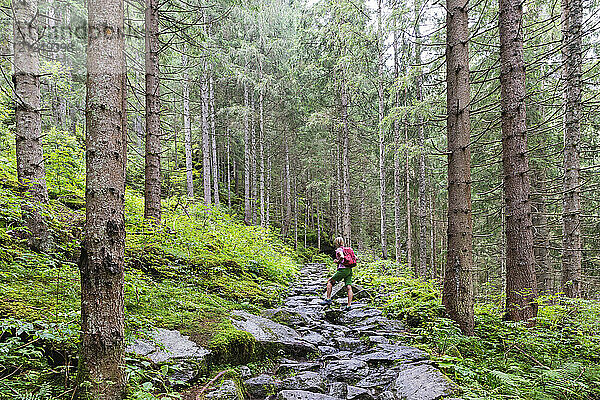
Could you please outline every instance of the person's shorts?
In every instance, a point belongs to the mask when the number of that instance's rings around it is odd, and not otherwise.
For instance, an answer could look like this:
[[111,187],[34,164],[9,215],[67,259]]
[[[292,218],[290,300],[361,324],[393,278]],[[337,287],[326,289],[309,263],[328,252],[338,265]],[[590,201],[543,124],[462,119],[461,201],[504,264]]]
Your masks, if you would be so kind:
[[341,269],[338,269],[335,274],[331,277],[331,280],[335,282],[339,282],[343,280],[345,285],[348,286],[352,284],[352,268],[345,268]]

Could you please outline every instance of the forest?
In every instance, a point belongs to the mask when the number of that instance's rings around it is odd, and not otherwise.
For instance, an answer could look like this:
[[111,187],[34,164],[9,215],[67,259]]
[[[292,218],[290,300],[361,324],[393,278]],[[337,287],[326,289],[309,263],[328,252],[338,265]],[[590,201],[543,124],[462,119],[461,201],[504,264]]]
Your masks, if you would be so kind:
[[[74,399],[289,400],[600,399],[600,122],[600,5],[597,0],[445,0],[213,0],[0,0],[0,399]],[[344,310],[346,289],[336,287],[332,306],[318,304],[336,267],[334,238],[339,237],[355,250],[358,261],[351,274],[356,303]]]

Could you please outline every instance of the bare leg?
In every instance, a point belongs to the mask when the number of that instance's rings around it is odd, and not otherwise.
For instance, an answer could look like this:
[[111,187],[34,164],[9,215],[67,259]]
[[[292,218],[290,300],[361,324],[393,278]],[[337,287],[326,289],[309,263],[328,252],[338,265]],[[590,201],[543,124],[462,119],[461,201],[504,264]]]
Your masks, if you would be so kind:
[[333,282],[330,280],[328,280],[327,285],[326,293],[326,297],[328,300],[331,299],[331,295],[333,286]]
[[347,286],[348,298],[348,306],[351,306],[353,298],[353,293],[352,286],[350,285]]

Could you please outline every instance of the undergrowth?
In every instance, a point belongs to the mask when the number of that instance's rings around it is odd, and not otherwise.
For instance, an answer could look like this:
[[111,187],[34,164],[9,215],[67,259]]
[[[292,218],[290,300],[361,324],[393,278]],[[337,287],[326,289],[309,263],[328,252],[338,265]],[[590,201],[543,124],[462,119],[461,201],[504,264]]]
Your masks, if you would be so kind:
[[460,385],[464,392],[461,397],[472,399],[570,399],[584,400],[600,399],[600,301],[569,299],[559,296],[543,297],[539,299],[539,313],[535,327],[529,328],[520,323],[503,321],[502,301],[499,297],[495,302],[477,303],[475,311],[475,335],[471,337],[464,336],[453,322],[444,316],[439,282],[414,278],[412,272],[403,265],[392,262],[381,261],[361,264],[355,271],[356,282],[372,288],[387,295],[373,299],[377,306],[381,307],[388,316],[404,320],[408,328],[404,338],[406,342],[421,348],[432,354],[433,359],[444,372]]
[[[296,272],[294,252],[266,229],[246,226],[220,209],[208,209],[201,205],[175,198],[163,202],[163,224],[159,227],[148,226],[143,220],[143,198],[132,191],[126,191],[126,264],[125,277],[126,337],[129,342],[140,336],[144,336],[151,327],[177,329],[212,351],[214,362],[238,362],[254,352],[254,343],[251,337],[234,329],[227,316],[231,310],[240,308],[252,311],[277,303],[288,281]],[[80,287],[77,263],[86,212],[79,206],[83,203],[83,181],[75,179],[58,181],[53,175],[58,169],[52,165],[61,158],[48,156],[50,203],[45,210],[56,243],[51,253],[41,254],[29,250],[23,238],[24,224],[21,215],[20,198],[11,163],[0,166],[0,330],[0,399],[71,399],[76,363],[80,318]],[[153,398],[152,392],[167,390],[156,382],[167,372],[136,367],[136,363],[128,363],[130,398]]]

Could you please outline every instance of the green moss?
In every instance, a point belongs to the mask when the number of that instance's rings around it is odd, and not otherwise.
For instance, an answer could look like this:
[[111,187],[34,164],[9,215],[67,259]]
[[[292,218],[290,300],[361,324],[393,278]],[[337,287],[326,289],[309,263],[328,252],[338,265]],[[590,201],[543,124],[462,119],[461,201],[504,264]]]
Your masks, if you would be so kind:
[[233,327],[229,321],[224,321],[219,327],[217,332],[208,343],[207,347],[211,352],[211,362],[219,364],[229,363],[234,364],[245,364],[257,358],[259,351],[255,338],[247,332],[238,330]]

